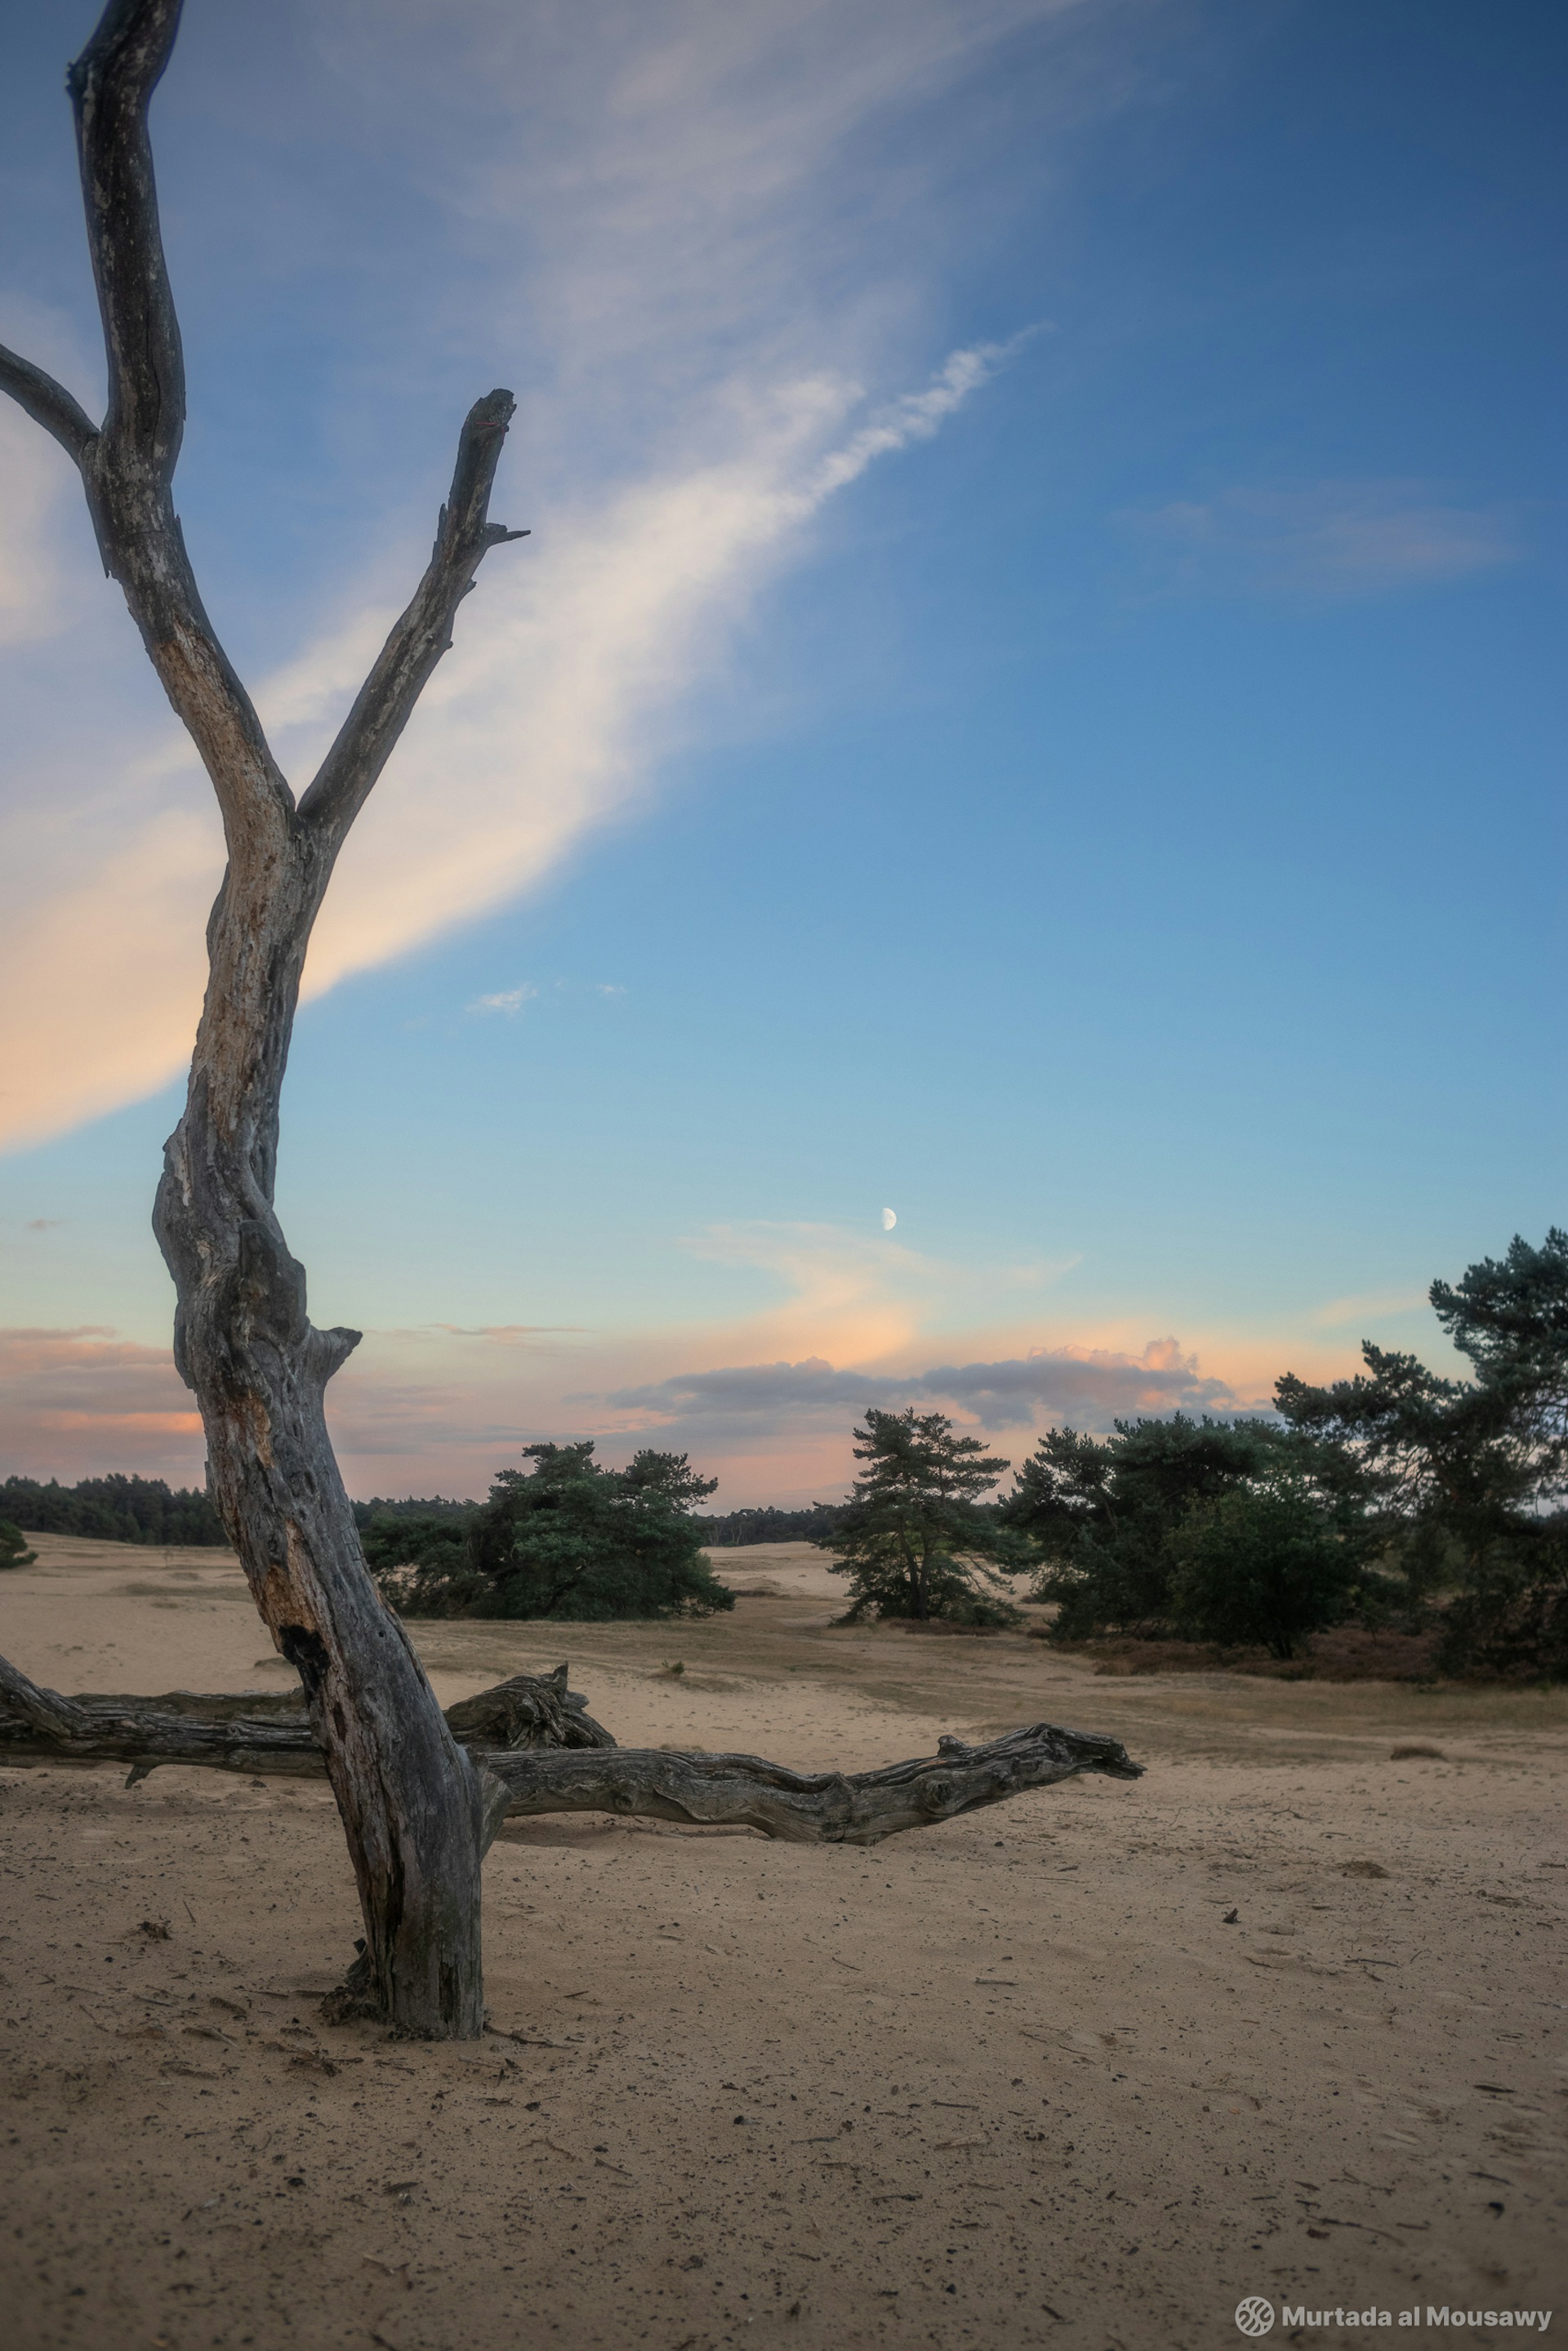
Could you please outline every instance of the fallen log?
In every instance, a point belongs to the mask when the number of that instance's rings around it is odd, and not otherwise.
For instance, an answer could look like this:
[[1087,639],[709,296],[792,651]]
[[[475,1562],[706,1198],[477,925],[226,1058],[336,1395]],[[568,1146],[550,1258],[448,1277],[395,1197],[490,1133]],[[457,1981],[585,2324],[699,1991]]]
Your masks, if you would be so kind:
[[[747,1825],[776,1840],[869,1845],[1086,1772],[1134,1780],[1143,1771],[1114,1739],[1036,1723],[979,1746],[944,1737],[936,1754],[860,1773],[801,1772],[750,1755],[622,1749],[586,1711],[586,1701],[568,1689],[565,1665],[549,1677],[518,1676],[445,1711],[454,1736],[507,1794],[496,1818],[592,1812],[700,1825]],[[63,1697],[38,1687],[0,1658],[0,1762],[79,1765],[130,1761],[129,1786],[160,1766],[183,1764],[261,1775],[323,1776],[326,1766],[299,1693]]]
[[951,1737],[939,1740],[937,1757],[915,1759],[869,1771],[802,1773],[751,1755],[622,1750],[589,1754],[557,1751],[484,1755],[485,1766],[509,1792],[507,1817],[591,1811],[706,1825],[745,1824],[778,1840],[873,1845],[891,1834],[934,1824],[1088,1771],[1133,1780],[1143,1772],[1116,1740],[1039,1722],[977,1747]]
[[[131,1785],[162,1765],[184,1764],[263,1775],[321,1776],[326,1761],[308,1719],[304,1691],[206,1694],[174,1692],[156,1696],[84,1694],[69,1698],[39,1687],[0,1656],[0,1761],[47,1761],[58,1764],[131,1763]],[[613,1736],[586,1712],[587,1699],[569,1689],[565,1665],[548,1677],[517,1676],[446,1710],[446,1720],[457,1742],[478,1756],[538,1748],[613,1749]]]

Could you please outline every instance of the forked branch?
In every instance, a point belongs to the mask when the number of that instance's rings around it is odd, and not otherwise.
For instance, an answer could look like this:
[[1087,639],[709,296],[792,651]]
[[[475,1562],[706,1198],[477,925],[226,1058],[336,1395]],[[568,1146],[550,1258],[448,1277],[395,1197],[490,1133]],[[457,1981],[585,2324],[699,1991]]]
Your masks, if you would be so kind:
[[[181,0],[112,0],[67,79],[75,116],[88,238],[100,311],[110,390],[104,425],[97,428],[73,395],[34,362],[0,347],[0,387],[57,440],[80,468],[106,570],[120,582],[170,700],[199,748],[223,809],[232,858],[248,841],[268,863],[294,813],[293,795],[272,755],[257,714],[205,614],[172,502],[172,481],[187,414],[183,346],[162,239],[148,115],[151,99],[170,59],[181,19]],[[451,495],[441,514],[432,560],[307,795],[305,810],[326,851],[316,899],[342,838],[380,774],[435,664],[449,646],[455,612],[490,547],[525,535],[488,522],[490,488],[515,402],[505,390],[476,402],[462,429]]]

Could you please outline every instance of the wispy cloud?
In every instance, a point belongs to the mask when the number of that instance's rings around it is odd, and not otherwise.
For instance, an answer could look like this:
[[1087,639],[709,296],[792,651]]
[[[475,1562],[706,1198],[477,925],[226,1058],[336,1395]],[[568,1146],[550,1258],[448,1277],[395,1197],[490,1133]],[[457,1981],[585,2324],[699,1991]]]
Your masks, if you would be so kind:
[[1419,1289],[1355,1294],[1327,1301],[1306,1317],[1309,1327],[1328,1330],[1343,1330],[1358,1325],[1419,1311],[1428,1307],[1427,1290]]
[[581,1335],[586,1326],[547,1326],[517,1324],[467,1326],[441,1322],[427,1326],[432,1330],[460,1338],[476,1338],[507,1346],[542,1336]]
[[27,644],[55,634],[62,625],[66,572],[60,559],[59,510],[72,494],[81,495],[74,470],[61,453],[38,447],[38,428],[7,401],[0,410],[0,513],[5,520],[0,538],[0,646]]
[[1269,594],[1343,601],[1443,585],[1518,561],[1524,550],[1518,508],[1496,504],[1470,507],[1447,501],[1428,484],[1402,478],[1230,487],[1206,500],[1181,500],[1123,511],[1115,520],[1144,552],[1151,579],[1166,591],[1202,594]]
[[[282,286],[311,282],[320,226],[303,221],[295,179],[329,152],[322,199],[338,203],[345,137],[421,225],[389,277],[365,220],[345,214],[348,246],[365,241],[367,296],[341,334],[357,450],[395,380],[432,417],[455,406],[454,384],[514,380],[523,398],[497,507],[535,536],[488,563],[449,654],[349,845],[311,948],[307,995],[432,940],[534,886],[593,831],[639,806],[693,718],[694,691],[719,675],[758,590],[809,549],[812,519],[866,472],[940,430],[1018,346],[973,341],[905,392],[944,276],[967,258],[932,137],[889,159],[888,128],[955,88],[999,43],[1025,32],[1058,44],[1040,131],[1118,102],[1126,73],[1091,0],[674,0],[653,12],[619,0],[589,13],[517,8],[501,0],[330,0],[300,21],[308,70],[267,43],[246,52],[292,124],[287,164],[262,135],[246,152],[256,193],[233,233]],[[94,571],[82,517],[61,521],[70,473],[10,417],[0,440],[0,489],[18,432],[22,492],[8,502],[0,632],[75,625],[86,634],[68,672],[96,689],[54,705],[55,775],[21,770],[0,853],[31,885],[0,936],[0,1144],[30,1143],[140,1095],[179,1071],[203,990],[202,927],[221,869],[220,831],[189,747],[158,723],[147,681],[130,686],[114,648],[135,651]],[[423,562],[432,519],[402,492],[371,527],[357,585],[329,542],[308,639],[256,693],[287,773],[308,778]],[[18,334],[91,396],[82,360],[21,321]],[[74,533],[66,594],[42,592]],[[231,100],[211,83],[215,120]]]
[[[71,461],[7,398],[0,402],[0,648],[35,645],[57,634],[70,623],[88,581],[68,554],[73,538],[80,546],[81,485]],[[102,365],[89,362],[68,321],[57,311],[8,287],[0,296],[0,340],[26,353],[58,377],[89,389]]]
[[530,984],[522,984],[513,989],[480,996],[470,1003],[466,1008],[472,1014],[497,1013],[509,1017],[515,1016],[526,1002],[536,999],[539,992],[537,987]]
[[[655,779],[648,747],[695,681],[713,670],[748,600],[821,507],[876,461],[926,437],[990,376],[1005,353],[979,347],[952,355],[930,387],[852,423],[864,397],[857,384],[827,375],[787,385],[748,418],[739,446],[719,462],[622,491],[601,510],[559,511],[540,522],[531,553],[466,606],[458,638],[348,845],[308,955],[307,998],[497,907],[549,872],[586,833],[628,808]],[[45,890],[7,924],[0,946],[8,1076],[0,1102],[0,1142],[24,1144],[141,1093],[174,1076],[187,1054],[200,998],[202,925],[222,868],[217,823],[198,795],[187,804],[121,816],[96,838],[74,827],[69,854],[27,864]],[[391,611],[357,615],[258,691],[257,702],[291,772],[309,773],[391,618]],[[527,990],[480,998],[476,1009],[515,1014]],[[10,853],[20,862],[37,818],[14,819]],[[162,783],[193,766],[182,746],[171,745]]]
[[[783,385],[763,402],[747,402],[736,448],[717,462],[634,486],[597,512],[562,510],[538,517],[534,549],[465,609],[457,644],[426,695],[399,753],[350,843],[311,949],[304,987],[308,995],[500,904],[551,871],[586,832],[628,809],[655,781],[647,747],[665,744],[675,705],[703,674],[711,675],[751,597],[821,507],[876,461],[926,437],[991,375],[1004,354],[982,349],[954,354],[932,386],[845,434],[864,397],[857,384],[827,374]],[[315,693],[298,664],[287,684],[293,707],[340,707],[357,674],[340,659],[340,645],[363,642],[357,628],[324,654]]]

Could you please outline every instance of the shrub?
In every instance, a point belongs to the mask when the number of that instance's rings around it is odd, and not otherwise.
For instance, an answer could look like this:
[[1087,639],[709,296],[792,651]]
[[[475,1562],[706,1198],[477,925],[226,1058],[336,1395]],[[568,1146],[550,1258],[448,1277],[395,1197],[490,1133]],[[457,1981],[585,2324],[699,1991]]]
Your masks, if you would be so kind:
[[692,1506],[715,1487],[693,1472],[685,1457],[641,1451],[623,1472],[595,1463],[592,1440],[571,1445],[538,1444],[523,1448],[532,1470],[500,1472],[486,1501],[459,1524],[449,1515],[373,1516],[363,1535],[367,1557],[388,1600],[406,1614],[569,1621],[698,1616],[734,1607],[735,1594],[716,1580],[702,1549],[703,1532]]
[[1277,1658],[1289,1661],[1313,1633],[1343,1621],[1355,1607],[1360,1582],[1358,1545],[1298,1475],[1282,1469],[1268,1479],[1239,1486],[1190,1510],[1172,1534],[1172,1606],[1176,1624],[1188,1636],[1226,1646],[1263,1646]]
[[0,1570],[24,1566],[36,1561],[37,1553],[26,1547],[26,1537],[22,1530],[7,1520],[0,1518]]
[[372,1505],[360,1532],[365,1560],[384,1595],[404,1614],[424,1616],[460,1614],[484,1591],[483,1580],[469,1566],[466,1532],[481,1506],[475,1504],[438,1514],[417,1509],[379,1503]]
[[1117,1633],[1146,1638],[1167,1635],[1172,1615],[1173,1537],[1187,1513],[1264,1471],[1288,1442],[1275,1427],[1255,1420],[1224,1423],[1176,1414],[1167,1420],[1117,1421],[1113,1436],[1103,1440],[1066,1428],[1047,1431],[998,1511],[1002,1523],[1038,1546],[1046,1562],[1032,1597],[1059,1604],[1051,1638],[1075,1642]]

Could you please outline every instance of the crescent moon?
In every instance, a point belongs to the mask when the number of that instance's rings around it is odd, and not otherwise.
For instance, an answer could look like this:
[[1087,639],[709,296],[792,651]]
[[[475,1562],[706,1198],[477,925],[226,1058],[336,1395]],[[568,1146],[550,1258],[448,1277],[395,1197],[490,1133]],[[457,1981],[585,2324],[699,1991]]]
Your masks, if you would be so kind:
[[884,1231],[891,1231],[895,1227],[897,1220],[895,1213],[891,1207],[884,1207],[882,1211],[882,1224]]

